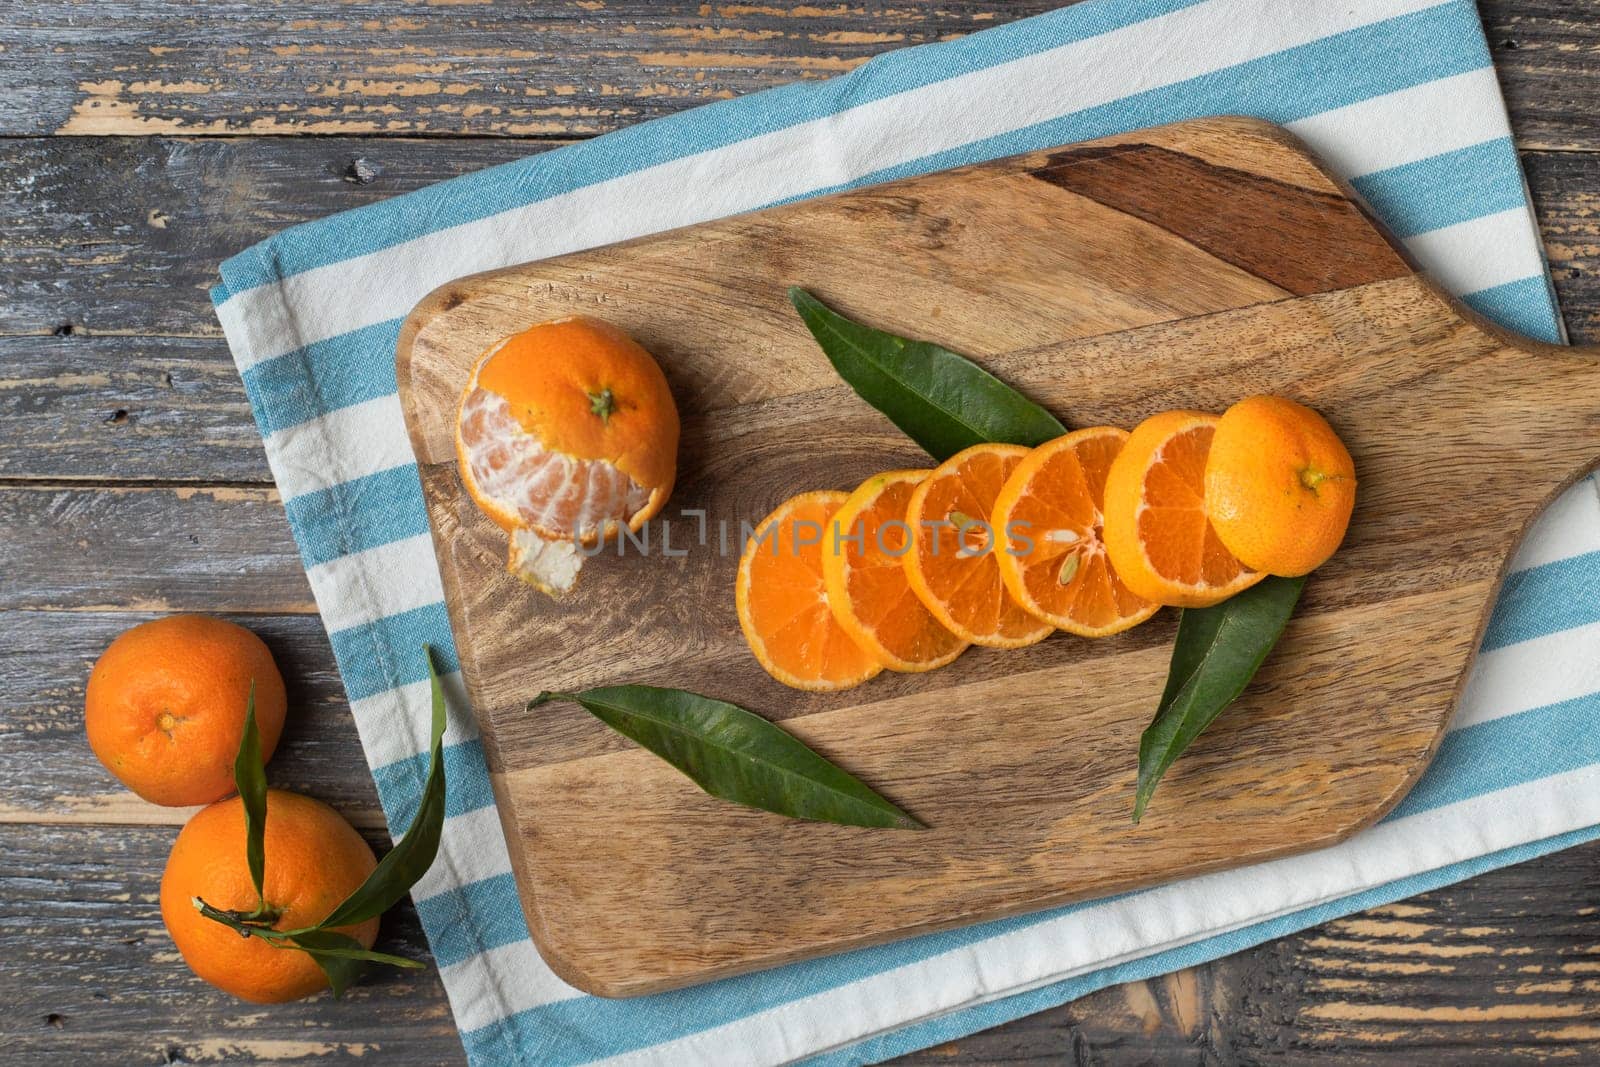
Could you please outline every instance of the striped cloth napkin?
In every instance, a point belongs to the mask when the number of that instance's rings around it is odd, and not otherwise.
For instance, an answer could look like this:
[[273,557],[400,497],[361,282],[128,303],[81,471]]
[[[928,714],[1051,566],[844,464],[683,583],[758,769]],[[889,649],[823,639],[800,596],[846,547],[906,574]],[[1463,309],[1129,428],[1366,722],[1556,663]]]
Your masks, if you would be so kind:
[[[420,646],[452,647],[416,472],[395,392],[393,353],[401,317],[425,292],[460,275],[563,253],[818,193],[1198,116],[1240,112],[1286,124],[1348,178],[1423,265],[1476,309],[1518,331],[1554,341],[1561,331],[1521,173],[1475,7],[1465,0],[1324,0],[1285,7],[1268,0],[1094,0],[955,41],[890,53],[835,81],[793,85],[656,121],[284,232],[223,263],[215,298],[336,655],[390,826],[402,831],[414,817],[426,759],[426,684]],[[950,1039],[1119,983],[1198,963],[1364,908],[1600,836],[1600,595],[1600,497],[1585,480],[1549,511],[1516,556],[1458,717],[1430,772],[1389,819],[1337,848],[1115,898],[897,943],[678,992],[618,1002],[582,995],[552,976],[527,939],[475,729],[460,700],[446,740],[451,794],[440,859],[413,893],[472,1063],[866,1063]]]

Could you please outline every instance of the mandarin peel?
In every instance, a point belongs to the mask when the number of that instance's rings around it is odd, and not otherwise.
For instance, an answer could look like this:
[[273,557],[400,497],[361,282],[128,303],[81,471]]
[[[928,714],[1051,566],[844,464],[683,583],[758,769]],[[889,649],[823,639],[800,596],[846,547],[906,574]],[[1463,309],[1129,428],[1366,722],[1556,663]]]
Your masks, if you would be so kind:
[[457,407],[456,448],[462,483],[479,508],[508,534],[508,569],[523,581],[554,597],[572,589],[584,562],[573,546],[595,546],[625,530],[636,530],[660,511],[673,488],[680,423],[664,374],[649,353],[614,325],[582,315],[540,323],[489,348],[473,369]]

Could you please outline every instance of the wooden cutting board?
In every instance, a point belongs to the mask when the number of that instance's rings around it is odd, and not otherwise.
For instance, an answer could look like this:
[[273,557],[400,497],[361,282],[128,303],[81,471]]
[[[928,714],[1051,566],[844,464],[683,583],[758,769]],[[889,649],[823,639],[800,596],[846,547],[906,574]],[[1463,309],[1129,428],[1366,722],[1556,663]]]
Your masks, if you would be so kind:
[[[1375,821],[1404,795],[1431,758],[1451,713],[1508,558],[1532,516],[1600,457],[1600,366],[1593,354],[1529,342],[1491,327],[1425,281],[1352,199],[1286,132],[1251,120],[1189,122],[771,209],[455,282],[428,296],[407,320],[397,368],[466,683],[483,729],[493,783],[529,925],[546,960],[567,982],[600,995],[638,994],[1328,846]],[[1070,426],[1131,425],[1165,407],[1221,410],[1247,393],[1284,393],[1323,411],[1352,449],[1361,486],[1346,545],[1310,582],[1292,625],[1249,691],[1169,772],[1141,826],[1130,824],[1138,739],[1161,693],[1175,624],[1172,611],[1118,637],[1093,642],[1061,634],[1021,651],[974,650],[934,674],[883,676],[843,694],[799,694],[768,679],[744,647],[733,611],[739,528],[802,489],[849,488],[878,470],[932,463],[839,381],[784,298],[793,283],[859,320],[961,350],[1051,408]],[[666,513],[703,508],[710,529],[702,547],[694,516],[669,523],[676,556],[592,559],[571,599],[554,603],[506,575],[504,539],[462,492],[451,441],[458,393],[486,346],[533,323],[574,312],[597,314],[628,330],[662,361],[685,420],[678,486]],[[719,802],[569,704],[523,710],[537,691],[626,682],[681,686],[733,700],[771,717],[932,826],[925,832],[866,830],[797,822]],[[726,521],[731,552],[719,554],[717,524]]]

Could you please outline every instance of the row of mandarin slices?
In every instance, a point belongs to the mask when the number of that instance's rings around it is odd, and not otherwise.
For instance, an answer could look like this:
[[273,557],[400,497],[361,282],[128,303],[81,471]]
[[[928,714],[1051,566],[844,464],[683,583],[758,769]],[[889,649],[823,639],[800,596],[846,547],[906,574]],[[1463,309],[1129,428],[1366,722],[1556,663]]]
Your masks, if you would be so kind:
[[1328,558],[1343,538],[1355,500],[1355,473],[1350,455],[1329,425],[1311,409],[1282,397],[1258,396],[1241,401],[1220,416],[1194,411],[1163,411],[1129,432],[1111,426],[1078,430],[1032,449],[1010,444],[975,444],[931,470],[896,470],[874,475],[850,493],[816,490],[786,500],[754,530],[741,557],[735,594],[740,625],[756,659],[777,681],[804,690],[837,690],[862,683],[882,671],[921,672],[949,664],[970,645],[1017,649],[1059,630],[1085,637],[1104,637],[1137,626],[1163,606],[1202,607],[1217,604],[1271,574],[1304,575]]

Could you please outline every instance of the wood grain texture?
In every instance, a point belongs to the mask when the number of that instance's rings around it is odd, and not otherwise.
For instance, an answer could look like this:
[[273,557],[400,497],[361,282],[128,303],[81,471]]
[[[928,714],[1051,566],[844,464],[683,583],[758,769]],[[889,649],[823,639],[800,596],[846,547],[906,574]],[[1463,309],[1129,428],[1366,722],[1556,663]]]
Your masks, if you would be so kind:
[[[185,22],[211,43],[168,52],[165,82],[228,80],[226,91],[187,95],[140,88],[141,108],[198,133],[222,115],[241,128],[303,92],[292,80],[219,62],[267,60],[267,52],[225,58],[233,23],[201,24],[192,6],[99,4],[93,27],[63,4],[35,47],[19,43],[11,19],[0,27],[0,334],[31,334],[39,349],[7,349],[0,437],[5,479],[72,479],[85,492],[131,480],[268,481],[264,457],[252,469],[232,442],[254,440],[206,295],[217,261],[281,227],[534,151],[545,142],[475,137],[488,117],[430,113],[426,140],[385,134],[345,137],[17,137],[20,127],[53,128],[81,97],[76,82],[143,76],[113,69],[157,59],[170,23]],[[1508,868],[1163,978],[1103,990],[1065,1006],[907,1058],[919,1064],[1332,1063],[1438,1065],[1600,1061],[1595,982],[1600,843]],[[384,1064],[464,1063],[436,979],[359,1000],[355,1012],[325,998],[269,1011],[245,1009],[206,989],[174,959],[150,904],[171,829],[153,843],[116,824],[84,824],[37,850],[0,885],[0,993],[15,1010],[0,1014],[0,1038],[18,1057],[96,1066],[174,1063],[371,1063],[377,1034]],[[1480,3],[1573,339],[1600,342],[1600,143],[1596,139],[1595,0],[1491,0]],[[34,666],[47,642],[83,649],[147,615],[80,612],[132,577],[148,584],[182,561],[150,539],[133,555],[70,558],[82,581],[43,612],[7,615],[15,636],[0,653],[0,719],[9,757],[0,776],[0,801],[19,791],[49,804],[50,773],[18,779],[29,754],[62,768],[62,808],[110,789],[87,749],[72,763],[72,698],[11,717],[72,683],[69,664]],[[633,43],[651,43],[653,10],[640,10],[636,29],[604,52],[565,51],[529,72],[529,61],[482,55],[460,64],[572,84],[599,81],[623,91],[604,104],[627,106]],[[273,768],[342,805],[338,775],[366,786],[353,728],[315,727],[316,752],[281,753]],[[331,654],[314,616],[249,618],[302,673],[329,680],[307,700],[338,699]],[[887,20],[938,36],[945,2],[816,4],[843,34],[878,34]],[[357,69],[379,43],[351,52],[349,31],[279,28],[298,35],[302,63]],[[70,470],[70,448],[49,446],[47,422],[23,417],[37,389],[40,405],[88,409],[73,425],[84,463]],[[168,336],[197,334],[205,347],[183,350],[175,389],[120,371],[126,354],[151,373]],[[743,62],[755,79],[787,80],[764,40],[728,38],[723,65]],[[426,956],[422,935],[404,904],[385,921],[384,939],[403,955]],[[50,523],[49,513],[12,509],[0,525],[0,590],[13,560],[11,522]],[[832,47],[798,32],[771,39],[797,68]],[[429,29],[446,50],[473,30],[477,7],[436,9],[462,19]],[[443,97],[375,93],[364,101],[400,118]],[[244,526],[267,530],[282,506],[264,498],[237,504]],[[1055,5],[1053,0],[995,1],[989,25]],[[184,434],[186,419],[225,433],[220,409],[236,405],[241,418],[231,439]],[[82,348],[51,344],[50,332],[71,323],[79,343],[94,334],[133,334]],[[139,433],[93,418],[127,407],[134,418],[156,397]],[[669,111],[694,101],[667,82],[646,103]],[[818,17],[773,4],[747,5],[795,27]],[[219,567],[207,610],[230,611],[233,591]],[[155,948],[147,956],[103,933],[125,925]],[[720,3],[708,10],[730,31],[747,27],[742,11]],[[94,889],[110,868],[142,872],[103,896]],[[207,16],[272,18],[263,10],[211,4]],[[300,576],[274,573],[282,601],[304,595]],[[168,529],[182,530],[184,502],[172,497]],[[137,808],[118,803],[114,819],[137,818]],[[237,566],[249,545],[221,549]],[[670,21],[679,5],[651,5]]]
[[[609,996],[650,991],[956,924],[1025,911],[1331,844],[1378,818],[1420,774],[1442,731],[1509,552],[1541,505],[1600,458],[1600,420],[1590,410],[1600,364],[1591,354],[1514,342],[1468,319],[1405,264],[1333,181],[1281,132],[1247,120],[1195,122],[783,207],[452,283],[421,303],[402,332],[398,371],[469,691],[480,716],[530,927],[548,962],[571,983]],[[888,676],[847,694],[797,696],[767,679],[742,646],[730,602],[736,553],[599,559],[571,599],[553,604],[504,574],[502,536],[466,497],[453,468],[455,402],[477,356],[497,339],[542,319],[591,309],[630,331],[661,359],[687,417],[675,501],[735,530],[802,488],[849,487],[878,468],[920,464],[915,450],[841,384],[785,304],[789,283],[802,283],[848,314],[966,351],[1076,425],[1129,425],[1163,407],[1218,409],[1253,391],[1295,395],[1327,413],[1357,458],[1362,498],[1342,552],[1318,573],[1279,649],[1245,697],[1170,773],[1154,812],[1136,829],[1128,821],[1137,739],[1166,672],[1168,631],[1152,626],[1101,643],[1059,638],[1016,653],[972,653],[933,676]],[[687,683],[759,709],[868,780],[933,828],[922,834],[888,834],[784,821],[713,802],[649,754],[627,748],[577,709],[524,711],[531,692],[616,682]]]
[[[498,136],[586,136],[775,85],[839,74],[888,49],[946,39],[1060,7],[1056,0],[900,0],[896,2],[738,3],[686,0],[544,0],[530,3],[416,4],[401,0],[369,0],[353,12],[306,0],[266,7],[236,2],[208,4],[202,14],[184,0],[112,5],[91,22],[68,0],[23,5],[0,29],[0,135],[53,133],[187,135],[328,134]],[[1600,96],[1589,7],[1557,0],[1479,0],[1491,46],[1525,148],[1573,149],[1592,144],[1591,118]]]
[[700,0],[549,0],[520,4],[416,4],[398,0],[369,0],[350,12],[303,0],[266,8],[237,2],[212,4],[203,16],[183,0],[158,0],[120,7],[115,18],[87,24],[69,1],[51,0],[19,10],[0,31],[0,133],[168,134],[257,134],[440,133],[482,135],[589,135],[786,82],[841,74],[886,49],[945,39],[1059,6],[1047,0],[909,0],[903,3],[705,3]]
[[126,334],[222,338],[207,295],[222,260],[286,227],[393,196],[468,172],[534,154],[561,142],[483,141],[456,144],[346,137],[234,139],[69,137],[0,139],[0,253],[5,257],[7,286],[0,304],[0,334]]
[[0,487],[0,527],[8,536],[0,555],[6,566],[0,577],[0,610],[70,606],[77,610],[188,611],[228,610],[255,613],[315,613],[315,605],[276,490],[252,486],[152,486],[88,489],[77,486],[30,483]]

